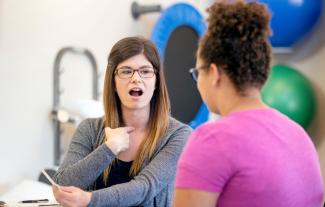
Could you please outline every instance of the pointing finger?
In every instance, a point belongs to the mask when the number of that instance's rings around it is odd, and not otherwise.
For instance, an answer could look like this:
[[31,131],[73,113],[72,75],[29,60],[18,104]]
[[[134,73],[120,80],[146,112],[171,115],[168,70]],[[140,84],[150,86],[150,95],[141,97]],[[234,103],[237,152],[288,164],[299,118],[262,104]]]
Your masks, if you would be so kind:
[[124,130],[125,128],[127,132],[130,133],[134,131],[136,129],[133,127],[124,127]]

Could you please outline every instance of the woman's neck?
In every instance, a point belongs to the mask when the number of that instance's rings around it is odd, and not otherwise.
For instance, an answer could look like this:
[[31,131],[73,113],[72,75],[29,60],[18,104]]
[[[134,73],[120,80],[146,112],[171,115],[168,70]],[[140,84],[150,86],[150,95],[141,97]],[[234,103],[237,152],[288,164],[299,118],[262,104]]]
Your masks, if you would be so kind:
[[130,134],[129,143],[129,147],[128,149],[124,151],[119,153],[118,158],[119,159],[125,161],[131,161],[135,159],[138,151],[142,142],[145,138],[148,131],[149,116],[150,114],[150,109],[148,106],[148,108],[137,110],[132,110],[125,108],[122,109],[123,119],[125,126],[135,127],[134,128],[136,129]]
[[227,102],[223,103],[220,108],[220,112],[222,116],[226,115],[230,113],[244,110],[268,108],[268,106],[264,104],[264,103],[261,98],[260,91],[257,89],[253,89],[245,91],[245,95],[240,95],[242,94],[235,93],[230,96],[227,93]]
[[127,108],[122,109],[123,119],[123,121],[126,127],[127,126],[133,127],[137,130],[135,131],[144,131],[146,130],[148,125],[150,112],[150,108],[149,107],[147,108],[138,110],[134,110],[126,109]]

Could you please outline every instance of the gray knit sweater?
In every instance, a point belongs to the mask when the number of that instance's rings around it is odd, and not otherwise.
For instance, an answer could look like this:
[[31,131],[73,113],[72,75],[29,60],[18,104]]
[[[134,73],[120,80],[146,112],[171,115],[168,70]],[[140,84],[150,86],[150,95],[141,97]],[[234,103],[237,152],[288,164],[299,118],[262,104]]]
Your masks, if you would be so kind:
[[103,121],[100,117],[99,119],[87,119],[80,124],[72,140],[68,151],[62,164],[58,170],[54,178],[58,184],[66,186],[75,186],[85,190],[92,190],[92,197],[89,206],[127,206],[166,207],[171,206],[172,197],[177,164],[178,159],[188,137],[191,132],[191,128],[170,117],[170,124],[164,137],[162,137],[151,160],[146,160],[143,165],[140,173],[129,182],[115,185],[110,187],[98,190],[92,188],[96,180],[103,172],[110,163],[114,160],[115,156],[109,148],[105,144],[101,144],[104,134],[104,125]]

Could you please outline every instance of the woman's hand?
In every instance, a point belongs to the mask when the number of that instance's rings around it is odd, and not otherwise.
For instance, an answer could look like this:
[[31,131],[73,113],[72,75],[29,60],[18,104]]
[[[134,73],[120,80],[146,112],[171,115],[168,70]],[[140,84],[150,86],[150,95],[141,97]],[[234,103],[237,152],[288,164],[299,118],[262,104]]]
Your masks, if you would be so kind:
[[52,188],[54,196],[57,201],[58,202],[65,207],[87,207],[91,199],[92,194],[89,192],[84,191],[76,187],[71,186],[67,187],[63,186],[57,186],[53,185]]
[[120,152],[125,150],[128,149],[129,145],[129,133],[130,133],[135,130],[133,127],[123,127],[112,129],[108,127],[106,127],[105,130],[105,134],[107,138],[107,140],[105,143],[112,151],[115,155],[118,155]]

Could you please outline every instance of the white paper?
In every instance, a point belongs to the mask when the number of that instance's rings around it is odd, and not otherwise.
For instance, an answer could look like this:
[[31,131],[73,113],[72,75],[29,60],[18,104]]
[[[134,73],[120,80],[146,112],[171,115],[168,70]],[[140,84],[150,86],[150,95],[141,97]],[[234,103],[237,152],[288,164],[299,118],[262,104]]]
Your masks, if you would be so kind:
[[13,206],[38,206],[38,204],[24,204],[18,202],[24,200],[45,199],[49,199],[50,203],[56,203],[52,190],[52,187],[44,183],[38,182],[39,181],[27,180],[22,181],[22,182],[15,186],[7,192],[0,196],[0,200],[6,202],[10,207]]

